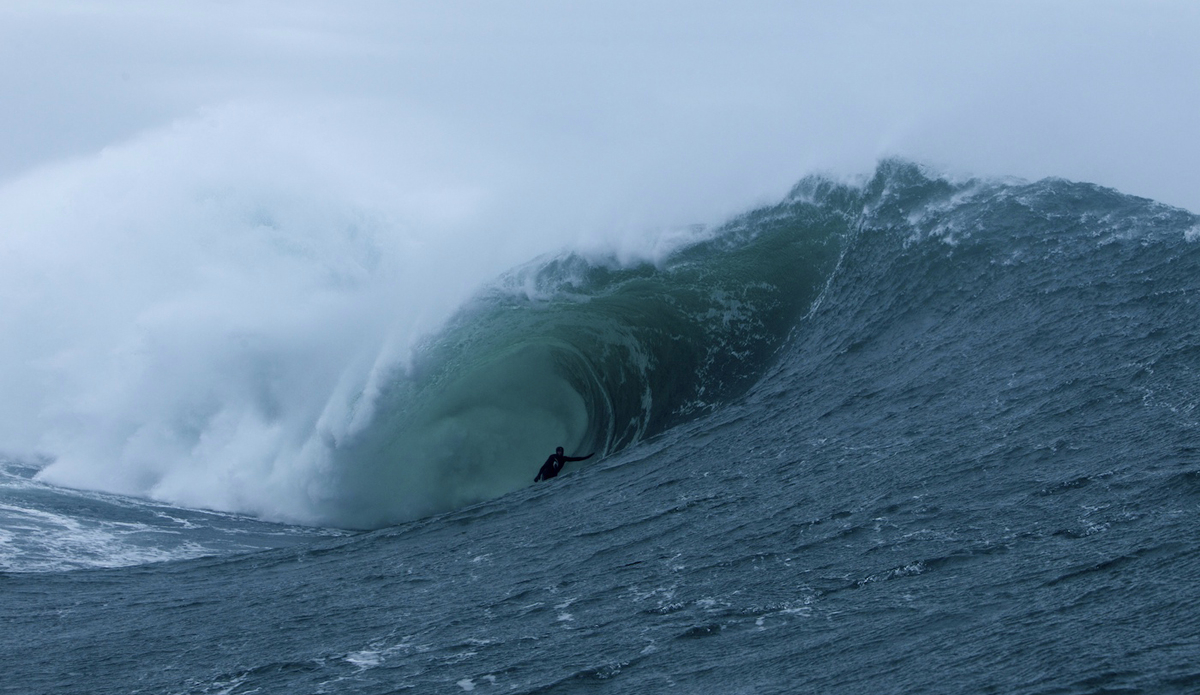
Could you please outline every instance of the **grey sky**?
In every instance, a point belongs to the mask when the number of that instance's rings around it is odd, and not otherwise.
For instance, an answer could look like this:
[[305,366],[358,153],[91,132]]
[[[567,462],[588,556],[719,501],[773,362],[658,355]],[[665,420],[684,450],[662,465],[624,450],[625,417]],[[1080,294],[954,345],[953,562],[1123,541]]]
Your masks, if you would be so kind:
[[539,217],[538,196],[558,222],[580,207],[591,225],[617,221],[654,224],[705,220],[774,196],[812,168],[863,174],[882,155],[899,154],[965,173],[1085,179],[1200,211],[1200,5],[1194,2],[1073,0],[1056,2],[592,2],[449,3],[336,2],[8,2],[0,9],[1,177],[10,180],[39,165],[93,154],[152,129],[232,103],[266,104],[277,111],[319,113],[329,129],[376,141],[379,156],[402,158],[419,146],[424,161],[505,197],[521,198],[519,217]]

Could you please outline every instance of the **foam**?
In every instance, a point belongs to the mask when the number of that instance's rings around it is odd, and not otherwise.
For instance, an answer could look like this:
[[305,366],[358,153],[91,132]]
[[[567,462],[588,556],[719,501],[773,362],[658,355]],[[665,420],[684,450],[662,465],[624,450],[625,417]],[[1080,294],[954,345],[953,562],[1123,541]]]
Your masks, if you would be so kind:
[[201,545],[193,542],[175,540],[169,544],[162,543],[151,546],[144,545],[147,535],[169,533],[161,529],[137,523],[102,522],[86,522],[73,517],[30,508],[0,503],[0,569],[11,572],[47,572],[86,568],[111,568],[198,557],[213,552]]

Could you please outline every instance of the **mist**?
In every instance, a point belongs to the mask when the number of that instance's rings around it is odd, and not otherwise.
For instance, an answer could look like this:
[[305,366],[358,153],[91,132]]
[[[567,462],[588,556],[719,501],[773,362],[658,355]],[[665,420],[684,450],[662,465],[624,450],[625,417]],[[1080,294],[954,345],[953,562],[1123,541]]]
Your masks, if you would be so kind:
[[1200,9],[1193,2],[1080,2],[911,3],[572,3],[212,2],[181,5],[155,3],[13,2],[0,7],[0,129],[0,391],[0,451],[54,460],[41,474],[48,481],[315,524],[333,449],[370,421],[372,396],[424,337],[485,282],[534,256],[571,249],[653,260],[691,224],[708,224],[778,197],[807,172],[864,175],[881,157],[901,155],[958,174],[1087,180],[1200,211],[1200,140],[1194,136],[1200,96]]

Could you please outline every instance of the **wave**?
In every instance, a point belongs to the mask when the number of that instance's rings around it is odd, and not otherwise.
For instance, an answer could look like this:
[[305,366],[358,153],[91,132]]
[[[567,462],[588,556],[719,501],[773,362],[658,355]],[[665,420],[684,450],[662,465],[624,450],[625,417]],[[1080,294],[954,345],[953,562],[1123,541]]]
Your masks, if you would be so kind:
[[[1096,255],[1158,243],[1168,259],[1195,250],[1196,215],[1092,185],[1052,179],[1036,182],[973,179],[955,180],[903,160],[884,160],[871,177],[847,182],[819,175],[805,178],[778,204],[751,211],[715,229],[693,228],[688,242],[653,260],[577,251],[539,259],[505,273],[463,305],[403,361],[381,355],[368,370],[358,353],[346,358],[354,321],[331,324],[339,335],[300,361],[284,342],[245,341],[248,364],[219,373],[234,386],[193,396],[199,378],[173,383],[164,418],[120,431],[167,431],[174,449],[155,449],[152,463],[127,464],[129,444],[120,444],[124,475],[136,481],[131,492],[191,506],[253,513],[269,518],[351,528],[374,528],[489,499],[530,483],[542,459],[557,445],[576,453],[612,455],[755,392],[809,388],[814,394],[795,407],[830,408],[841,385],[823,377],[820,366],[836,355],[903,349],[896,366],[923,364],[935,370],[945,350],[962,350],[971,337],[991,335],[968,317],[1010,314],[980,303],[995,293],[1000,304],[1015,301],[1003,287],[1036,286],[1065,273],[1112,273]],[[38,475],[56,484],[99,487],[109,469],[101,464],[81,478],[59,461]],[[416,285],[397,295],[394,309],[380,299],[387,287],[371,286],[369,309],[410,313],[421,300]],[[221,398],[250,392],[245,416],[228,417]],[[307,395],[292,386],[307,370],[317,379]],[[327,330],[308,322],[303,330],[318,336]]]

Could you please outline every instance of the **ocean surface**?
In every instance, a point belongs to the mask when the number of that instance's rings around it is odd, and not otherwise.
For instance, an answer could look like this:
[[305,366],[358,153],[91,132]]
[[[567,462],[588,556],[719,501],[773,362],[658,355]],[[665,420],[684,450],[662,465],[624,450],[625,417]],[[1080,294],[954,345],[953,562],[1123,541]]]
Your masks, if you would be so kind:
[[[293,525],[128,496],[56,487],[42,476],[51,460],[7,458],[0,465],[0,693],[248,695],[252,693],[1200,693],[1200,217],[1086,182],[953,179],[904,161],[888,160],[858,183],[810,176],[779,203],[693,233],[692,242],[653,262],[568,254],[538,259],[490,283],[378,390],[351,437],[331,443],[327,485],[312,502],[317,525]],[[598,456],[545,483],[530,483],[554,445]]]

